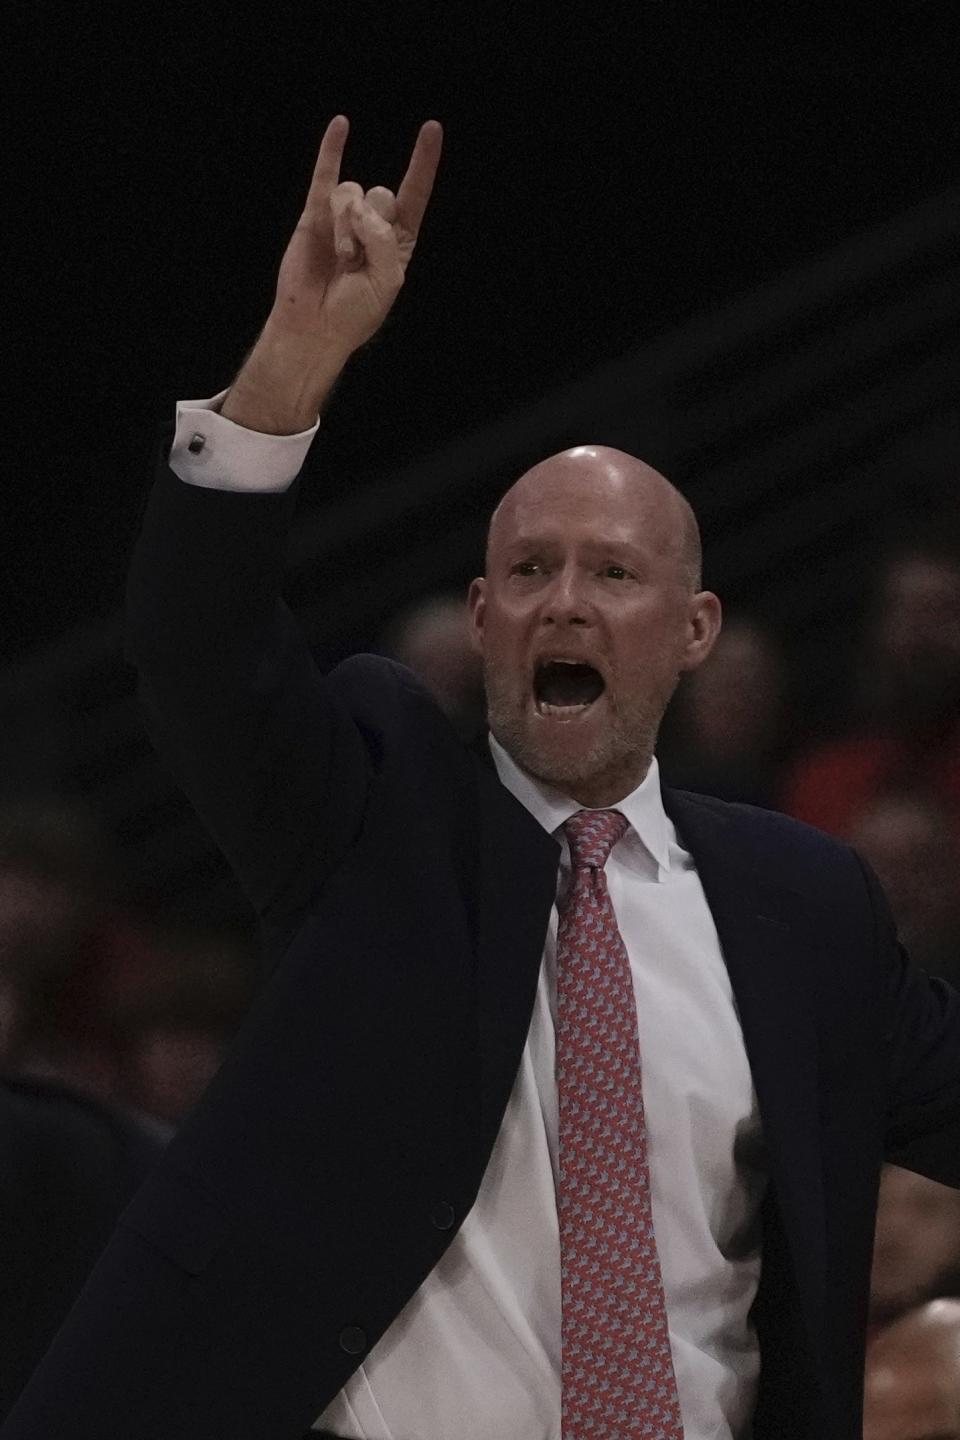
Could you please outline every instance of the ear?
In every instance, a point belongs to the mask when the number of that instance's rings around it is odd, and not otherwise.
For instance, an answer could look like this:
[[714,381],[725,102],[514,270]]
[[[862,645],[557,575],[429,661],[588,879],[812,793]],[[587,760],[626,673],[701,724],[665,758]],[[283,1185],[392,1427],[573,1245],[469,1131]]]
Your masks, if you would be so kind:
[[709,655],[721,630],[722,618],[722,607],[719,598],[712,592],[704,591],[696,594],[691,598],[687,626],[686,641],[679,667],[681,673],[697,669]]
[[473,580],[469,588],[468,599],[470,640],[474,650],[478,653],[483,653],[483,629],[485,618],[486,596],[486,580],[481,577]]

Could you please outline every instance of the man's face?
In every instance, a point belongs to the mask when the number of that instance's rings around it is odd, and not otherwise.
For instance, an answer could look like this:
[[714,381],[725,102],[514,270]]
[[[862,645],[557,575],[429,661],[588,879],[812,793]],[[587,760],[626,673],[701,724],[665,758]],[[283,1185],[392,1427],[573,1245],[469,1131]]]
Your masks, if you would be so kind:
[[894,717],[908,727],[915,728],[955,718],[960,702],[960,569],[939,559],[920,555],[900,561],[889,569],[876,630],[880,666],[889,688],[888,704]]
[[911,1360],[910,1364],[901,1363],[885,1367],[868,1365],[865,1388],[863,1440],[960,1440],[960,1421],[956,1400],[957,1381],[938,1360]]
[[772,640],[754,623],[742,620],[725,626],[708,661],[689,682],[687,693],[687,712],[689,729],[698,749],[720,760],[765,751],[777,730],[781,703],[782,685],[779,659]]
[[960,1194],[952,1188],[898,1167],[888,1166],[881,1179],[871,1280],[871,1314],[874,1321],[884,1322],[925,1298],[944,1274],[960,1267]]
[[902,1320],[881,1331],[868,1348],[865,1371],[863,1440],[960,1440],[960,1302],[942,1299],[910,1311]]
[[482,655],[491,731],[517,762],[530,773],[590,805],[612,804],[635,788],[648,768],[659,723],[682,670],[694,668],[707,655],[719,625],[719,604],[714,596],[694,595],[683,559],[682,529],[677,501],[659,476],[647,494],[638,476],[603,461],[604,450],[582,447],[538,465],[509,493],[492,526],[486,579],[474,581],[469,599],[475,642]]
[[919,555],[902,559],[892,566],[887,576],[883,606],[879,623],[879,636],[882,649],[895,663],[904,668],[934,664],[954,675],[960,667],[960,569],[936,558]]
[[[920,952],[953,931],[960,921],[960,903],[955,884],[959,858],[947,812],[941,813],[924,795],[880,796],[857,815],[845,837],[870,864],[880,879],[906,947],[921,965]],[[953,1223],[960,1251],[960,1207],[956,1208]]]

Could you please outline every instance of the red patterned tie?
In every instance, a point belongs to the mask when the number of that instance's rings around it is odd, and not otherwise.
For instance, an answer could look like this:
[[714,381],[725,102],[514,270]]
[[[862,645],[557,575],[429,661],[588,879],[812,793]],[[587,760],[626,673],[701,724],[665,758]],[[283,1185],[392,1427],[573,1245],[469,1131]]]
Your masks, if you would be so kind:
[[556,1064],[559,1095],[559,1209],[562,1299],[562,1438],[570,1440],[682,1440],[683,1430],[667,1326],[666,1308],[652,1222],[635,995],[627,955],[607,890],[604,867],[611,849],[629,826],[618,810],[582,810],[564,824],[571,851],[572,881],[560,918],[557,941],[558,1018]]

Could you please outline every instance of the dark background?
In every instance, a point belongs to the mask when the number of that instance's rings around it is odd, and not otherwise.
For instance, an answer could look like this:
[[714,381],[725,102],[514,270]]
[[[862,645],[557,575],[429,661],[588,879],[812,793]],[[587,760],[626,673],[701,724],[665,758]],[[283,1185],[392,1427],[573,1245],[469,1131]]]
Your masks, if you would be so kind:
[[397,186],[420,120],[439,117],[447,133],[441,173],[407,285],[384,331],[347,374],[316,446],[317,475],[301,501],[308,511],[611,357],[627,354],[675,324],[947,186],[958,176],[956,59],[947,0],[897,5],[659,3],[572,9],[490,5],[276,4],[253,11],[219,5],[102,8],[20,4],[13,26],[14,85],[5,212],[12,237],[7,374],[15,383],[4,431],[3,658],[14,660],[84,619],[116,610],[145,492],[154,433],[178,397],[205,396],[227,385],[267,312],[276,265],[301,203],[320,133],[338,110],[353,122],[343,177]]

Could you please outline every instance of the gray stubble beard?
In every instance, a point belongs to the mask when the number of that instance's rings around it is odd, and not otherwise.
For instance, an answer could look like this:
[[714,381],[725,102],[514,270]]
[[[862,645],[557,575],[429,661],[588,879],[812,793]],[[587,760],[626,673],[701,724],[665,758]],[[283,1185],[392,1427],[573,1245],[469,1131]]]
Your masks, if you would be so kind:
[[646,774],[653,755],[657,736],[665,705],[659,709],[652,705],[638,706],[634,724],[629,725],[611,698],[611,723],[605,732],[584,753],[559,757],[546,756],[541,747],[531,743],[523,716],[523,699],[516,700],[508,688],[495,679],[485,667],[488,725],[495,738],[518,765],[533,777],[562,791],[602,776],[619,764],[641,778]]

